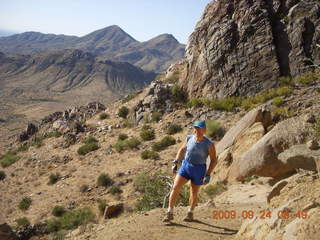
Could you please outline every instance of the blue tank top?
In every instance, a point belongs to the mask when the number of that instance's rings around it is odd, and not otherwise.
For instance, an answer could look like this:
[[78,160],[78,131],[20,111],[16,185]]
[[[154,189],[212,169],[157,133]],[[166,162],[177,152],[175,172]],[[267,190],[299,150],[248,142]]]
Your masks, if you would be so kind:
[[187,138],[187,147],[185,156],[185,160],[189,161],[191,163],[196,165],[201,164],[206,164],[206,160],[209,154],[209,150],[210,146],[214,143],[206,137],[205,136],[201,142],[197,142],[196,139],[195,135],[188,135]]

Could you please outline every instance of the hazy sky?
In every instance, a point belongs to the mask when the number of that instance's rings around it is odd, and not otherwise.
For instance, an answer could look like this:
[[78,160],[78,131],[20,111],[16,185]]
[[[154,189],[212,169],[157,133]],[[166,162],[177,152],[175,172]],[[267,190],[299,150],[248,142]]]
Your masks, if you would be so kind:
[[171,33],[182,43],[186,43],[188,36],[192,33],[197,22],[200,18],[205,7],[212,0],[1,0],[0,15],[0,29],[19,32],[32,31],[36,31],[44,33],[51,33],[82,36],[96,30],[112,25],[117,25],[137,40],[140,41],[145,41],[163,33]]

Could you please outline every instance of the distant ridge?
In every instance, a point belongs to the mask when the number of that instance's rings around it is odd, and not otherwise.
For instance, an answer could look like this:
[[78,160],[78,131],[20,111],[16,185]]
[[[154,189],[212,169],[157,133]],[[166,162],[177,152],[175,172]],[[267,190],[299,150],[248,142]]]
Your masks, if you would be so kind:
[[185,45],[181,44],[170,34],[163,34],[144,42],[139,42],[116,25],[97,30],[82,37],[51,34],[45,34],[37,32],[26,32],[5,37],[0,37],[0,51],[9,54],[31,54],[68,49],[77,49],[89,52],[103,60],[120,61],[126,61],[145,70],[157,72],[164,72],[170,64],[184,57],[184,53]]

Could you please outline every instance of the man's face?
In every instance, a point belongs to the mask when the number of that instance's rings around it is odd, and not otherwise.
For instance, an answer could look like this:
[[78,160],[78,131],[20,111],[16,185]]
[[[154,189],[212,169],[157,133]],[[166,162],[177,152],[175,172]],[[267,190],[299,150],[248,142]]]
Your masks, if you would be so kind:
[[198,136],[203,136],[205,134],[206,130],[206,128],[202,128],[194,127],[194,134],[196,134]]

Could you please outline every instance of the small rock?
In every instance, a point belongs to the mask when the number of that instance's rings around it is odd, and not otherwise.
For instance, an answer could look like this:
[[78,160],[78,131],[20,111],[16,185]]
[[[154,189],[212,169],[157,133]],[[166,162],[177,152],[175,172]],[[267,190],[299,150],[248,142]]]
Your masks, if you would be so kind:
[[319,146],[317,141],[315,140],[311,140],[307,142],[307,146],[310,150],[314,150],[318,149]]

